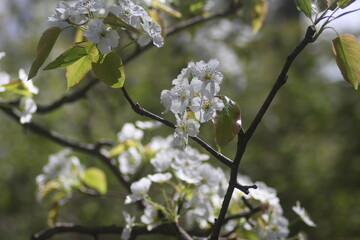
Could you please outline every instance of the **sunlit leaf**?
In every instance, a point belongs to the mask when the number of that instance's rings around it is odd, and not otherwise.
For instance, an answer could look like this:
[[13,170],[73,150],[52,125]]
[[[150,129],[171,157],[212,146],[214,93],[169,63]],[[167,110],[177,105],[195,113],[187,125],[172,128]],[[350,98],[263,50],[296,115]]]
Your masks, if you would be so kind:
[[46,30],[42,35],[38,43],[36,56],[31,66],[30,73],[29,71],[28,79],[35,77],[39,69],[45,61],[49,55],[61,31],[61,29],[57,27],[51,27]]
[[102,81],[114,88],[119,88],[123,86],[125,81],[125,75],[124,68],[122,62],[120,58],[116,53],[112,52],[108,53],[104,58],[99,61],[101,62],[92,63],[92,68],[96,76]]
[[267,15],[268,9],[268,5],[267,0],[256,0],[255,2],[254,0],[253,12],[252,27],[254,32],[258,32],[262,26],[265,19]]
[[311,4],[311,0],[295,0],[295,3],[299,11],[302,11],[307,17],[311,19],[312,11]]
[[255,0],[253,1],[245,1],[242,13],[243,13],[244,21],[251,26],[254,32],[258,32],[262,26],[266,18],[268,9],[268,5],[267,0]]
[[240,108],[237,103],[225,96],[220,96],[220,98],[224,103],[225,106],[222,111],[217,111],[216,115],[213,122],[215,127],[216,133],[215,139],[217,144],[219,148],[226,146],[239,132],[241,129],[241,123]]
[[44,69],[45,70],[49,70],[59,68],[63,68],[68,66],[72,64],[78,60],[82,57],[86,56],[88,53],[87,54],[87,50],[85,47],[78,45],[76,45],[67,50],[58,57],[52,62],[47,65]]
[[341,8],[345,8],[356,1],[357,0],[339,0],[337,3],[337,5]]
[[130,147],[136,147],[137,145],[137,141],[130,139],[129,139],[122,142],[111,149],[109,151],[109,156],[112,157],[120,154],[124,151]]
[[99,193],[104,194],[106,193],[107,189],[107,185],[106,176],[104,172],[100,169],[96,168],[88,168],[84,173],[81,180],[87,186],[98,191]]
[[143,33],[142,31],[132,26],[121,19],[117,17],[117,16],[110,12],[106,17],[104,20],[104,23],[107,24],[118,27],[124,28],[130,31],[141,34]]
[[97,60],[99,56],[99,53],[95,44],[89,42],[85,42],[81,44],[78,45],[85,48],[88,54],[84,56],[66,68],[66,77],[68,85],[68,89],[81,81],[85,76],[91,69],[91,63],[97,61]]
[[26,86],[20,79],[16,78],[17,79],[12,79],[8,84],[2,85],[6,90],[7,91],[15,93],[21,95],[30,97],[33,96],[33,93],[29,91],[29,90]]
[[54,202],[51,207],[49,211],[48,210],[47,219],[47,223],[50,227],[51,226],[55,225],[57,217],[58,217],[59,209],[59,204],[58,202]]
[[333,50],[336,57],[336,61],[344,79],[348,82],[356,89],[358,88],[358,84],[360,81],[360,45],[357,39],[354,35],[350,34],[344,34],[332,40],[333,46]]
[[179,18],[183,17],[182,16],[182,14],[178,11],[174,9],[170,6],[162,1],[157,0],[152,2],[153,7],[154,7],[173,16]]
[[45,187],[41,188],[40,194],[42,198],[46,197],[49,194],[56,190],[61,186],[61,182],[57,180],[53,180],[48,182],[43,186]]

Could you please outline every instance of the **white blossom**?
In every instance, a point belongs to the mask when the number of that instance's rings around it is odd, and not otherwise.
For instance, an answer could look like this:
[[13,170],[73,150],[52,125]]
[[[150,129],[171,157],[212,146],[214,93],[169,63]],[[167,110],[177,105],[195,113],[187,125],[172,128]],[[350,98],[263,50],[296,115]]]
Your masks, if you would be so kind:
[[116,31],[111,29],[110,27],[106,28],[103,22],[103,20],[99,19],[93,19],[89,21],[88,25],[88,29],[84,32],[84,36],[90,41],[96,44],[100,52],[104,54],[108,54],[111,50],[113,48],[117,46],[118,45],[118,41],[120,37]]
[[171,173],[167,172],[168,173],[161,173],[151,174],[153,175],[149,174],[147,177],[153,182],[162,184],[160,183],[163,183],[168,182],[171,178],[172,177]]
[[80,14],[74,7],[75,6],[70,6],[70,4],[64,1],[58,1],[56,9],[55,7],[55,12],[52,16],[48,17],[48,21],[53,25],[62,28],[69,26],[71,24],[75,24],[80,25],[85,23],[88,19],[85,15]]
[[301,220],[309,226],[314,227],[318,226],[311,220],[309,215],[308,214],[305,209],[300,206],[300,202],[298,200],[296,203],[296,206],[293,206],[292,209],[301,219]]
[[19,106],[16,110],[15,108],[14,111],[20,118],[20,123],[23,124],[28,123],[30,122],[32,118],[32,114],[36,112],[37,108],[36,102],[30,97],[24,97],[22,98],[21,98]]
[[123,211],[123,214],[126,224],[121,234],[121,239],[124,240],[128,240],[130,238],[132,230],[132,228],[134,224],[135,220],[135,216],[131,216],[130,214],[125,211]]
[[157,128],[161,126],[161,123],[157,121],[136,121],[135,123],[136,127],[138,127],[140,129],[144,130],[149,129],[153,129]]
[[120,154],[118,158],[120,171],[124,174],[127,175],[131,174],[135,174],[136,170],[138,169],[140,165],[142,160],[142,156],[141,155],[136,148],[132,147],[130,147],[125,151]]
[[125,200],[125,204],[127,204],[135,202],[140,200],[144,198],[149,190],[149,189],[151,185],[151,181],[147,178],[144,177],[137,181],[132,183],[130,187],[131,191],[132,194],[128,195]]
[[5,87],[1,86],[3,85],[7,85],[6,84],[10,83],[10,75],[5,72],[1,72],[0,70],[0,92],[4,92],[6,90]]
[[164,40],[161,34],[161,28],[159,24],[155,22],[151,21],[146,21],[143,23],[141,23],[142,27],[146,34],[141,34],[137,41],[141,47],[146,45],[152,40],[154,45],[158,47],[162,47],[164,44]]
[[104,1],[102,0],[81,0],[75,4],[75,10],[80,14],[87,14],[91,12],[96,12],[103,8],[104,6]]
[[196,97],[192,99],[190,109],[194,112],[196,119],[198,119],[201,123],[206,122],[214,118],[216,113],[216,111],[220,111],[224,108],[224,104],[222,100],[220,98],[216,97],[211,97],[208,93],[207,95],[200,97]]
[[193,119],[187,119],[187,115],[183,114],[181,118],[177,115],[175,115],[177,120],[174,136],[175,143],[178,145],[182,145],[183,147],[187,146],[188,142],[188,136],[192,137],[196,137],[198,135],[199,131],[200,124],[195,120]]
[[165,149],[160,151],[155,155],[155,157],[150,160],[150,162],[154,167],[156,172],[163,172],[169,169],[170,166],[173,158],[173,152]]
[[156,227],[160,225],[159,218],[158,220],[158,215],[157,211],[153,205],[147,204],[144,210],[144,214],[141,217],[141,222],[147,225],[147,230],[150,231],[154,229]]
[[28,80],[28,76],[25,72],[25,70],[21,68],[19,71],[19,78],[24,86],[25,86],[26,89],[33,94],[38,94],[39,91],[37,87],[33,85],[32,79]]
[[203,82],[203,88],[209,91],[212,95],[216,95],[219,91],[220,89],[219,85],[221,84],[223,77],[222,73],[219,70],[219,61],[216,59],[210,59],[207,63],[203,61],[196,62],[194,67],[192,68],[192,72],[194,76]]
[[140,141],[143,137],[144,133],[142,130],[136,128],[133,124],[129,123],[125,123],[121,130],[117,135],[119,143],[129,139],[138,140]]

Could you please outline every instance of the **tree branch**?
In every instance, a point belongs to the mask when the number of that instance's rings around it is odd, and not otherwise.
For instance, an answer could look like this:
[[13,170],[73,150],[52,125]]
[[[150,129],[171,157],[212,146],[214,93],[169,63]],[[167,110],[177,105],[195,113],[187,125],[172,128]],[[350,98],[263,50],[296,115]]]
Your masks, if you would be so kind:
[[[142,108],[138,103],[134,102],[127,92],[125,88],[126,87],[122,87],[122,91],[127,101],[128,101],[135,113],[139,114],[139,115],[148,117],[152,119],[160,122],[169,127],[174,129],[176,126],[172,123],[157,115]],[[212,155],[222,163],[230,168],[232,167],[232,161],[228,158],[217,151],[201,139],[197,137],[191,137],[191,138]]]
[[[277,79],[264,102],[251,124],[249,128],[245,133],[241,130],[238,135],[237,152],[234,160],[229,182],[228,188],[224,198],[222,206],[218,218],[215,222],[212,235],[211,234],[210,240],[217,240],[219,236],[221,228],[225,219],[226,213],[228,209],[232,196],[234,189],[238,188],[242,190],[239,186],[237,182],[237,178],[239,166],[247,145],[253,134],[257,128],[262,119],[271,103],[281,87],[286,83],[288,72],[294,60],[313,39],[313,37],[316,32],[315,28],[313,26],[309,26],[303,39],[296,47],[292,52],[287,58],[281,71]],[[248,193],[248,189],[245,189],[244,193]]]
[[75,91],[71,93],[66,95],[50,104],[46,106],[42,106],[38,104],[36,113],[43,114],[50,112],[57,109],[58,108],[67,103],[71,103],[76,101],[85,96],[88,91],[100,81],[97,79],[91,79],[87,85],[82,88]]
[[[92,156],[96,156],[99,159],[111,170],[118,180],[120,182],[124,185],[126,189],[130,192],[130,184],[120,172],[117,166],[112,162],[111,158],[107,157],[104,153],[102,153],[100,148],[101,144],[95,144],[85,143],[78,141],[66,138],[66,137],[54,131],[46,129],[37,124],[32,122],[22,125],[25,128],[36,134],[44,137],[56,143],[65,147],[69,147],[76,150],[83,152]],[[20,124],[19,118],[11,109],[0,106],[1,110],[14,120]]]
[[[75,233],[95,236],[99,235],[112,234],[116,234],[121,235],[122,231],[123,231],[124,227],[115,225],[103,226],[89,226],[77,225],[70,223],[62,223],[60,224],[56,224],[55,226],[49,227],[33,235],[31,239],[34,240],[44,240],[52,237],[58,234],[69,233]],[[134,237],[141,235],[152,234],[162,234],[170,236],[174,236],[177,230],[174,228],[173,224],[163,224],[150,231],[148,231],[146,227],[136,227],[132,228],[131,236]]]

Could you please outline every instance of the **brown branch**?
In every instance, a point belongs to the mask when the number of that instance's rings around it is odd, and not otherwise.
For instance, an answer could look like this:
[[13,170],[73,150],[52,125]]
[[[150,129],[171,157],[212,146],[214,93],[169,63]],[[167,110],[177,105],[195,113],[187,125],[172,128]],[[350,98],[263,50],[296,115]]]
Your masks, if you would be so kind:
[[[83,152],[92,156],[95,156],[103,162],[112,172],[116,177],[126,188],[130,193],[130,184],[120,172],[118,167],[113,163],[112,159],[108,157],[103,153],[102,153],[100,148],[101,144],[95,144],[85,143],[71,139],[69,139],[62,135],[57,132],[43,128],[43,127],[35,123],[31,122],[23,125],[20,125],[26,129],[36,134],[44,137],[56,143],[65,147],[69,147],[75,150]],[[20,124],[18,116],[10,109],[4,107],[0,107],[0,109],[15,121]]]
[[[110,234],[116,234],[121,235],[122,231],[123,231],[124,227],[115,225],[103,226],[89,226],[77,225],[70,223],[63,223],[61,224],[56,224],[55,226],[49,227],[33,235],[31,239],[34,240],[42,240],[47,239],[59,234],[68,233],[73,233],[89,235],[94,236]],[[153,234],[161,234],[170,236],[174,236],[177,232],[176,228],[174,228],[173,224],[163,224],[150,231],[148,231],[146,227],[136,227],[132,228],[131,237],[135,237],[140,235]]]
[[220,212],[218,218],[215,222],[212,235],[211,234],[210,240],[217,240],[219,236],[221,228],[225,219],[226,213],[228,209],[232,196],[234,189],[238,187],[237,178],[238,171],[241,160],[246,149],[247,144],[261,121],[271,103],[281,87],[286,83],[288,72],[294,60],[313,39],[313,37],[316,32],[313,26],[309,26],[307,30],[305,35],[302,41],[301,41],[287,58],[281,71],[277,79],[264,102],[251,124],[249,128],[245,133],[241,130],[238,135],[237,152],[233,164],[233,168],[231,169],[231,173],[228,188],[226,192]]
[[[148,111],[140,106],[138,103],[134,102],[127,92],[125,88],[126,87],[122,87],[122,91],[127,101],[128,101],[135,113],[139,114],[139,115],[148,117],[152,119],[160,122],[169,127],[174,129],[176,126],[172,123],[157,115],[153,113]],[[190,137],[196,142],[207,151],[222,163],[230,168],[232,167],[232,161],[228,158],[217,151],[201,139],[197,137]]]
[[96,85],[99,81],[98,79],[91,79],[85,86],[71,93],[64,96],[50,104],[46,106],[42,106],[38,104],[36,113],[43,114],[50,112],[57,109],[67,103],[71,103],[76,101],[86,96],[86,94],[92,87]]

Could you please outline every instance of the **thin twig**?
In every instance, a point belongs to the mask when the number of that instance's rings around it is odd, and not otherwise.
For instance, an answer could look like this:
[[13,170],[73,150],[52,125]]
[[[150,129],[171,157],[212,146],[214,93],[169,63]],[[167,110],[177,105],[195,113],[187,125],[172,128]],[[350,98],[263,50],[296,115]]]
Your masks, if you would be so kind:
[[[121,235],[122,231],[123,231],[124,227],[115,225],[103,226],[89,226],[77,225],[70,223],[62,223],[45,229],[40,232],[33,235],[31,239],[34,240],[41,240],[48,239],[55,235],[65,233],[73,233],[89,235],[93,236],[109,234],[116,234]],[[148,231],[146,227],[136,227],[132,228],[131,236],[136,236],[150,234],[162,234],[172,236],[176,234],[176,230],[172,224],[164,224],[159,226],[151,231]]]
[[[130,184],[120,172],[118,167],[112,162],[111,158],[107,157],[104,153],[101,152],[97,144],[85,143],[71,139],[69,139],[62,135],[57,132],[43,128],[43,127],[35,123],[31,122],[23,125],[22,126],[28,130],[34,133],[42,136],[60,145],[74,149],[88,154],[92,156],[95,156],[103,162],[113,173],[116,177],[126,188],[130,193]],[[14,120],[19,123],[19,118],[11,109],[0,107],[1,110]]]
[[[122,87],[122,91],[126,99],[129,103],[134,111],[136,113],[140,115],[148,117],[152,119],[160,122],[169,127],[174,129],[176,126],[172,123],[157,115],[153,113],[148,111],[140,106],[138,103],[134,102],[126,90],[125,87]],[[196,142],[207,151],[222,163],[229,167],[230,169],[232,166],[232,161],[228,158],[217,151],[201,139],[197,137],[190,137]]]
[[99,80],[97,79],[91,79],[87,85],[77,90],[72,93],[66,95],[46,106],[42,106],[38,104],[36,113],[43,114],[50,112],[57,109],[67,103],[71,103],[76,101],[84,97],[89,90],[99,82]]

